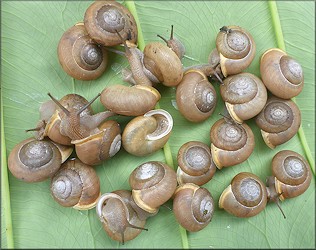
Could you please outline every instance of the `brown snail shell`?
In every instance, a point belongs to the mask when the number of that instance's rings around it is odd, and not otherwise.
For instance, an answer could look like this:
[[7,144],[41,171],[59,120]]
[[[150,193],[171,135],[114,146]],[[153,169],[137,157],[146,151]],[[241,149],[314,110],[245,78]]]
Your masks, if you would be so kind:
[[9,155],[8,162],[8,167],[11,173],[17,178],[23,181],[28,182],[39,182],[43,181],[47,179],[55,173],[60,167],[62,163],[62,156],[58,148],[51,141],[47,140],[42,140],[40,141],[33,138],[29,138],[17,144],[12,150]]
[[254,149],[255,144],[254,135],[250,127],[246,123],[241,124],[237,124],[232,122],[226,122],[224,117],[213,124],[211,128],[210,134],[211,144],[211,152],[215,165],[220,169],[224,167],[232,166],[240,163],[246,160],[250,156]]
[[96,208],[97,214],[99,218],[102,223],[103,228],[110,237],[112,239],[123,243],[127,241],[131,240],[138,236],[141,232],[141,230],[148,230],[143,228],[145,225],[146,220],[141,220],[138,216],[136,212],[133,208],[132,204],[135,205],[133,200],[131,191],[125,190],[118,190],[110,193],[106,193],[101,196],[98,201]]
[[165,145],[168,140],[170,136],[173,125],[173,120],[171,115],[167,111],[159,109],[149,111],[142,116],[135,117],[128,123],[124,129],[122,136],[122,143],[125,150],[129,153],[133,155],[140,156],[148,155],[160,149]]
[[137,38],[137,27],[136,22],[133,16],[127,8],[121,4],[117,2],[113,1],[96,1],[88,7],[85,13],[84,20],[84,24],[91,38],[96,41],[96,42],[105,46],[113,46],[121,44],[121,39],[116,33],[117,31],[124,40],[130,40],[131,42],[136,44]]
[[109,110],[114,112],[118,114],[129,116],[137,116],[142,115],[149,111],[153,109],[161,97],[160,93],[154,88],[149,86],[145,86],[137,85],[129,87],[122,85],[113,85],[104,89],[101,94],[100,100],[103,105]]
[[225,102],[226,107],[229,113],[236,123],[241,123],[245,120],[250,119],[259,114],[265,105],[267,101],[267,91],[264,85],[260,79],[256,76],[252,74],[248,73],[239,73],[239,74],[230,76],[226,78],[220,86],[220,92],[222,97]]
[[261,56],[260,63],[260,71],[263,82],[269,91],[274,95],[280,98],[289,99],[298,95],[302,91],[304,84],[304,77],[302,68],[300,64],[294,59],[289,56],[283,51],[277,48],[273,48],[268,50]]
[[92,80],[96,79],[102,75],[106,68],[108,63],[107,51],[101,46],[91,39],[88,34],[83,23],[79,23],[74,26],[68,29],[62,36],[59,42],[58,47],[58,58],[61,65],[65,72],[72,77],[79,80]]
[[241,172],[235,176],[232,180],[230,185],[224,190],[219,199],[219,207],[224,209],[235,216],[240,217],[249,217],[254,216],[261,212],[266,206],[268,198],[267,197],[267,191],[265,186],[263,182],[259,178],[259,177],[251,173]]
[[129,183],[132,189],[132,195],[135,202],[139,207],[146,211],[150,213],[156,213],[160,206],[170,199],[175,191],[177,184],[176,173],[166,164],[161,162],[155,161],[150,161],[142,164],[133,170],[129,178]]
[[192,183],[188,183],[181,185],[176,189],[173,202],[173,209],[176,219],[180,225],[190,232],[196,232],[201,230],[207,226],[210,222],[212,218],[214,211],[215,204],[212,196],[210,192],[206,188],[200,187]]
[[166,86],[175,86],[179,84],[183,76],[182,64],[181,61],[175,52],[166,45],[158,42],[151,42],[146,45],[144,49],[144,65],[152,74],[156,76],[159,81]]
[[110,120],[105,122],[99,126],[99,132],[98,132],[83,139],[79,140],[72,141],[75,146],[76,153],[79,159],[84,163],[90,165],[98,165],[103,161],[112,157],[120,150],[121,146],[121,136],[120,132],[121,132],[119,124],[116,121]]
[[229,75],[237,74],[241,72],[249,66],[254,58],[255,54],[256,46],[253,38],[250,33],[241,27],[232,25],[233,26],[224,26],[218,34],[216,40],[216,47],[220,57],[220,65],[223,76],[226,77]]
[[300,126],[301,122],[301,114],[299,109],[295,103],[290,100],[286,100],[275,97],[271,96],[273,97],[268,98],[266,105],[263,109],[255,119],[256,123],[261,130],[261,133],[266,145],[273,149],[273,148],[290,140],[297,132]]
[[200,122],[206,120],[214,111],[216,106],[217,100],[216,92],[214,88],[205,75],[201,71],[195,70],[190,70],[185,73],[181,81],[177,87],[176,92],[176,100],[178,108],[181,114],[188,120],[194,122]]
[[290,150],[282,150],[275,155],[272,160],[272,173],[274,180],[274,188],[277,194],[279,194],[279,199],[282,200],[295,197],[300,195],[306,191],[310,185],[312,176],[311,170],[309,165],[302,155]]
[[96,206],[96,203],[100,195],[100,183],[99,178],[96,173],[94,169],[90,166],[83,163],[77,159],[71,159],[62,164],[61,168],[55,173],[51,180],[51,193],[55,201],[61,205],[65,207],[72,207],[79,210],[87,210],[92,208]]
[[212,159],[210,148],[205,144],[201,142],[197,141],[189,141],[181,146],[178,152],[177,159],[178,163],[177,176],[177,180],[179,184],[189,183],[193,183],[197,185],[201,186],[211,180],[216,171],[216,167]]

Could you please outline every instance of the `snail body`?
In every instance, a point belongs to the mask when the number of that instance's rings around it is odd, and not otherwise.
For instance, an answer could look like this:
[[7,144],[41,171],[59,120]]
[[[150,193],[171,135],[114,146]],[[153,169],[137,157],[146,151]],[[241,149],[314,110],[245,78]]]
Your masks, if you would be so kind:
[[92,39],[96,41],[96,42],[105,46],[113,46],[121,44],[121,39],[117,36],[117,31],[124,40],[130,40],[131,42],[136,44],[137,38],[137,27],[136,22],[133,16],[127,8],[121,4],[117,2],[113,1],[96,1],[90,5],[86,11],[84,17],[84,24],[88,33]]
[[139,207],[151,214],[156,213],[161,205],[167,201],[171,198],[176,189],[177,184],[176,173],[168,165],[161,162],[155,161],[150,161],[142,164],[133,170],[129,178],[129,183],[132,189],[132,195],[135,202]]
[[271,96],[273,97],[268,98],[267,102],[265,106],[255,119],[256,123],[261,130],[262,136],[267,146],[273,149],[277,146],[282,144],[290,140],[297,132],[300,126],[301,122],[301,114],[299,109],[295,103],[290,100],[286,100],[275,97]]
[[216,171],[216,167],[212,159],[212,154],[211,156],[210,148],[205,144],[201,142],[195,141],[189,141],[181,146],[178,152],[177,159],[178,163],[177,176],[177,180],[179,184],[189,183],[193,183],[200,186],[206,183],[211,180]]
[[214,211],[215,204],[212,196],[210,192],[205,188],[203,188],[191,183],[187,183],[180,186],[176,189],[173,202],[173,210],[176,218],[180,225],[190,232],[196,232],[201,230],[207,226],[210,222],[212,218]]
[[211,128],[210,134],[211,144],[211,152],[215,165],[220,169],[224,167],[232,166],[240,163],[246,160],[250,156],[254,149],[255,144],[254,135],[250,127],[246,123],[241,124],[237,124],[232,122],[226,122],[224,117],[213,124]]
[[141,156],[148,155],[160,149],[165,145],[168,140],[170,136],[173,125],[173,120],[171,115],[167,111],[160,109],[149,111],[142,116],[135,117],[128,123],[124,129],[122,136],[122,144],[125,150],[129,153],[137,156]]
[[103,161],[112,157],[120,150],[121,146],[121,136],[120,132],[121,132],[119,124],[116,121],[111,120],[103,122],[98,128],[100,131],[85,138],[80,140],[76,140],[72,142],[75,146],[76,153],[78,158],[84,163],[90,165],[98,165]]
[[296,96],[302,91],[304,84],[304,80],[303,71],[301,65],[294,59],[289,56],[283,51],[277,48],[273,48],[268,50],[261,56],[260,63],[260,71],[263,82],[269,91],[274,95],[280,98],[284,99],[288,99],[292,98]]
[[11,173],[17,178],[23,181],[28,182],[40,182],[46,180],[57,172],[60,167],[62,163],[62,156],[57,146],[48,140],[44,140],[40,141],[33,138],[29,138],[17,144],[12,150],[8,158],[8,167]]
[[266,187],[259,177],[251,173],[241,172],[235,176],[232,180],[230,185],[223,191],[219,199],[219,207],[234,215],[238,217],[251,217],[256,215],[262,211],[266,206],[268,200]]
[[149,111],[153,109],[161,97],[160,93],[154,88],[149,86],[143,86],[137,85],[129,87],[122,85],[113,85],[104,89],[101,93],[100,101],[107,109],[114,112],[118,114],[129,116],[137,116],[142,115]]
[[220,92],[222,97],[225,102],[226,107],[228,111],[231,116],[237,123],[241,123],[245,120],[251,119],[258,114],[262,110],[265,105],[267,101],[267,91],[264,85],[260,79],[254,75],[249,73],[238,73],[240,74],[229,76],[223,80],[223,84],[220,85]]
[[74,26],[70,28],[64,33],[59,42],[58,47],[58,58],[61,65],[65,72],[72,77],[79,80],[92,80],[96,79],[102,75],[105,70],[107,66],[108,62],[107,52],[104,47],[100,46],[94,41],[90,38],[85,28],[83,23],[79,23]]
[[72,207],[79,210],[87,210],[92,208],[96,206],[97,201],[100,195],[100,183],[99,178],[96,173],[94,169],[90,166],[83,163],[77,159],[71,159],[63,163],[61,167],[54,175],[51,180],[51,193],[55,201],[61,205],[65,207]]
[[131,192],[127,190],[118,190],[110,193],[106,193],[101,196],[98,201],[96,208],[97,214],[99,218],[102,223],[103,228],[110,237],[112,239],[123,243],[127,241],[131,240],[138,236],[141,232],[141,230],[148,230],[143,228],[145,225],[146,220],[143,220],[139,218],[136,212],[133,208],[132,204],[135,205],[133,201]]
[[200,122],[206,120],[214,112],[216,105],[217,101],[216,92],[214,88],[208,80],[206,76],[199,70],[190,70],[185,73],[181,81],[177,87],[176,92],[176,99],[177,105],[181,114],[188,120],[194,122]]

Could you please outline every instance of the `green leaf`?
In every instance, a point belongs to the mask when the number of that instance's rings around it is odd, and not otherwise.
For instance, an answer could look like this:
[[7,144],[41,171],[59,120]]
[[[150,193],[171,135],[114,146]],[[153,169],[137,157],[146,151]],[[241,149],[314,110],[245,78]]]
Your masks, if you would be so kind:
[[[311,187],[301,196],[281,202],[287,217],[285,221],[275,204],[268,204],[265,210],[257,216],[246,219],[236,218],[217,207],[211,223],[204,229],[196,233],[185,232],[177,223],[173,214],[169,209],[162,207],[157,215],[148,219],[146,226],[149,230],[123,246],[109,238],[103,230],[94,210],[82,211],[62,207],[54,201],[50,194],[48,181],[32,184],[28,184],[18,180],[9,173],[9,189],[2,181],[1,230],[1,247],[12,247],[12,239],[16,248],[178,248],[186,247],[195,248],[315,248],[315,178],[313,177]],[[272,18],[277,13],[283,35],[284,46],[288,54],[297,59],[303,65],[305,84],[302,93],[295,98],[302,113],[302,132],[286,143],[272,150],[265,145],[253,119],[248,122],[256,137],[256,149],[247,161],[236,166],[218,171],[210,182],[204,185],[212,194],[217,204],[220,194],[236,174],[243,171],[248,171],[257,175],[264,181],[267,176],[271,174],[270,165],[272,157],[281,150],[288,149],[295,151],[311,159],[311,166],[315,156],[315,12],[315,2],[306,2],[280,1],[276,2],[277,10],[269,8],[269,3],[265,1],[169,1],[138,1],[125,3],[139,17],[139,29],[142,35],[141,45],[159,40],[156,35],[169,36],[170,26],[174,25],[176,35],[186,46],[186,57],[183,61],[184,66],[207,62],[208,53],[214,48],[216,34],[221,26],[235,24],[248,30],[254,37],[257,47],[256,57],[247,71],[260,76],[259,67],[259,56],[268,48],[280,46],[279,33],[275,33],[276,23]],[[57,44],[64,31],[82,19],[86,8],[92,3],[88,1],[35,1],[3,1],[2,6],[1,39],[2,75],[1,73],[3,111],[1,115],[3,119],[5,142],[0,145],[8,156],[14,145],[30,136],[23,131],[35,126],[39,117],[38,109],[41,103],[48,100],[48,92],[59,98],[69,93],[82,94],[86,99],[91,99],[106,86],[123,82],[120,77],[120,69],[128,66],[125,58],[111,54],[111,63],[106,73],[98,80],[85,82],[74,80],[65,73],[59,64],[57,56]],[[209,133],[211,125],[219,118],[218,113],[223,111],[223,103],[220,99],[213,116],[201,124],[194,124],[185,120],[174,106],[176,89],[161,87],[162,98],[159,105],[170,112],[174,119],[174,129],[166,149],[145,157],[137,157],[129,155],[123,150],[110,160],[95,168],[101,180],[101,192],[105,193],[118,189],[129,189],[128,178],[132,170],[143,162],[154,160],[167,162],[177,166],[177,151],[182,144],[190,140],[197,140],[210,144]],[[93,103],[94,111],[104,110],[101,103]],[[4,171],[6,164],[2,161],[2,178],[6,177]],[[13,238],[9,232],[12,217]],[[122,119],[123,128],[129,119]],[[219,88],[216,84],[215,88],[219,94]],[[11,212],[9,202],[11,198]]]

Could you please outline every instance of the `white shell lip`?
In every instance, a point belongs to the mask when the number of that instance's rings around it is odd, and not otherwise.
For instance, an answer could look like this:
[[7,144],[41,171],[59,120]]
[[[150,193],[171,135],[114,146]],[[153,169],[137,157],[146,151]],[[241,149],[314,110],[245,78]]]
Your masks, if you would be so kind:
[[162,124],[167,126],[166,127],[162,133],[158,134],[157,135],[157,130],[150,134],[145,137],[147,138],[145,139],[155,141],[153,140],[158,140],[164,137],[170,133],[173,127],[173,119],[169,112],[165,111],[167,110],[159,109],[155,109],[157,110],[151,110],[144,114],[144,117],[148,117],[156,115],[160,115],[164,117],[166,119],[161,119],[162,123],[166,123],[168,124]]

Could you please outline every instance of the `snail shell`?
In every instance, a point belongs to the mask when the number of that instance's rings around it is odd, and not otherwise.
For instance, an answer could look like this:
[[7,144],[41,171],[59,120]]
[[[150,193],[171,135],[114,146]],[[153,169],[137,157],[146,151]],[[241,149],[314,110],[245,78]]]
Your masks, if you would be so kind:
[[220,92],[222,97],[225,102],[226,107],[228,111],[231,116],[236,122],[241,123],[245,120],[252,118],[261,112],[267,101],[267,91],[264,85],[260,79],[254,75],[249,73],[241,73],[239,74],[230,76],[226,78],[220,86]]
[[15,146],[12,150],[9,155],[8,162],[8,167],[11,173],[17,178],[23,181],[28,182],[39,182],[43,181],[47,179],[55,173],[60,167],[62,163],[62,156],[59,150],[51,141],[47,140],[42,140],[40,141],[33,138],[28,139],[24,140]]
[[256,46],[252,36],[249,32],[242,28],[238,26],[224,26],[218,34],[216,40],[216,47],[220,57],[220,65],[222,73],[225,77],[236,74],[240,73],[250,65],[255,55]]
[[100,183],[99,178],[96,173],[94,169],[90,166],[83,163],[77,159],[71,159],[62,164],[61,168],[55,173],[51,180],[51,193],[55,201],[61,205],[65,207],[72,207],[79,210],[87,210],[92,208],[96,206],[96,203],[100,195]]
[[190,232],[196,232],[201,230],[207,226],[210,222],[212,218],[214,211],[214,201],[212,196],[210,192],[206,188],[200,187],[192,183],[188,183],[179,186],[176,190],[173,202],[173,210],[176,218],[180,225]]
[[138,236],[145,225],[146,220],[141,220],[137,215],[131,204],[134,203],[132,199],[132,195],[130,191],[126,190],[118,190],[110,193],[106,193],[101,196],[98,201],[96,208],[97,213],[102,223],[103,228],[110,237],[111,239],[125,243],[124,242],[131,240]]
[[227,122],[223,118],[214,123],[214,124],[211,128],[210,134],[211,144],[211,152],[215,165],[220,169],[224,167],[232,166],[240,163],[246,160],[250,156],[254,149],[255,144],[254,135],[250,127],[246,123],[238,124]]
[[150,161],[142,164],[133,170],[129,178],[129,183],[132,189],[132,195],[135,202],[139,207],[146,211],[150,213],[156,213],[160,206],[170,199],[174,193],[176,189],[177,184],[176,173],[167,165],[161,162],[155,161]]
[[181,61],[175,52],[166,45],[158,42],[151,42],[146,45],[144,49],[144,60],[143,58],[145,68],[147,68],[153,75],[157,77],[158,80],[166,86],[175,86],[179,84],[183,76],[182,64]]
[[165,145],[168,140],[170,136],[173,125],[173,120],[171,115],[167,111],[160,109],[149,111],[142,116],[136,117],[129,122],[124,129],[122,136],[122,143],[125,150],[129,153],[137,156],[141,156],[148,155],[160,149]]
[[216,167],[212,159],[212,154],[211,156],[210,148],[205,144],[201,142],[195,141],[191,141],[186,143],[181,146],[178,152],[177,159],[178,163],[177,176],[177,180],[179,184],[189,183],[193,183],[200,186],[205,184],[212,178],[216,171]]
[[100,131],[83,139],[79,140],[72,141],[75,146],[76,153],[79,159],[84,163],[90,165],[98,165],[103,161],[112,157],[120,150],[121,146],[121,136],[120,132],[121,132],[119,124],[115,121],[112,120],[104,122],[98,129]]
[[288,56],[285,52],[277,48],[273,48],[268,50],[261,56],[260,65],[260,71],[263,82],[270,92],[277,97],[285,99],[289,99],[298,95],[302,91],[304,84],[304,80],[303,71],[301,65],[294,59]]
[[145,86],[137,85],[130,87],[125,86],[121,85],[113,85],[104,89],[101,94],[100,100],[103,105],[109,110],[114,112],[118,114],[129,116],[137,116],[142,115],[149,111],[153,109],[161,97],[160,93],[154,88],[149,86]]
[[299,154],[293,151],[289,150],[282,150],[275,155],[272,160],[272,174],[274,177],[274,187],[277,193],[281,195],[278,197],[282,200],[295,197],[300,195],[306,191],[310,185],[312,176],[311,170],[309,165],[307,161]]
[[235,176],[232,180],[230,185],[224,190],[219,199],[219,207],[224,209],[235,216],[240,217],[249,217],[254,216],[261,212],[266,206],[268,198],[266,188],[263,182],[254,174],[245,172],[241,172]]
[[133,16],[127,8],[121,4],[117,2],[113,1],[96,1],[88,7],[85,13],[84,20],[84,24],[91,38],[96,41],[96,42],[105,46],[113,46],[121,44],[121,40],[115,31],[117,31],[124,40],[130,40],[131,42],[136,44],[137,38],[137,27],[136,22]]
[[215,109],[217,101],[216,92],[214,88],[208,80],[206,76],[200,71],[196,70],[192,70],[185,72],[183,78],[177,87],[176,92],[176,99],[177,105],[181,114],[188,120],[194,122],[200,122],[206,120],[212,114]]
[[74,26],[70,28],[64,33],[59,42],[58,47],[58,58],[61,65],[65,72],[72,77],[79,80],[92,80],[96,79],[102,75],[106,68],[108,63],[107,52],[104,47],[99,46],[97,43],[90,38],[85,28],[83,23],[79,23]]
[[297,132],[300,126],[301,122],[301,114],[299,109],[295,103],[290,100],[286,100],[275,97],[269,97],[266,104],[263,109],[255,119],[256,123],[261,130],[261,133],[266,145],[273,149],[273,148],[290,140]]

